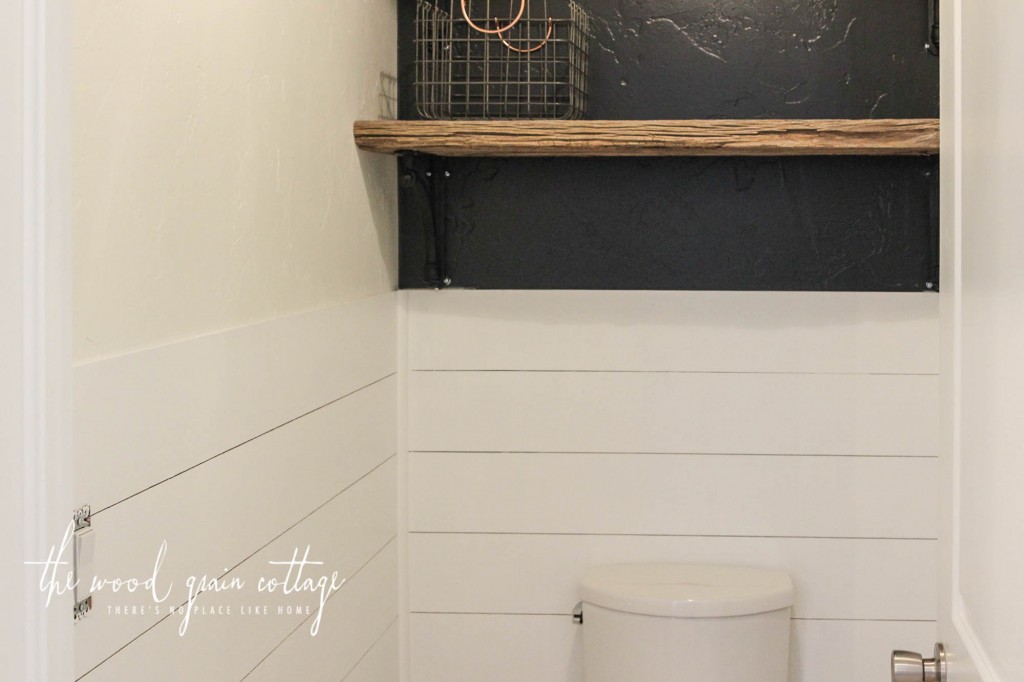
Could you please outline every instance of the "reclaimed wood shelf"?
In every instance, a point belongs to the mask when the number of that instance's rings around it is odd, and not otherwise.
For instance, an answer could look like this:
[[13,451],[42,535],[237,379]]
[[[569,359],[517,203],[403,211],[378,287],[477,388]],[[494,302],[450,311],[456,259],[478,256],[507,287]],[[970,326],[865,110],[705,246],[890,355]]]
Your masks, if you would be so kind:
[[604,121],[554,121],[530,120],[496,121],[467,120],[451,121],[357,121],[354,126],[355,141],[360,149],[381,153],[416,152],[451,157],[599,157],[622,156],[923,156],[939,154],[939,119],[872,119],[768,120],[750,119],[746,120]]

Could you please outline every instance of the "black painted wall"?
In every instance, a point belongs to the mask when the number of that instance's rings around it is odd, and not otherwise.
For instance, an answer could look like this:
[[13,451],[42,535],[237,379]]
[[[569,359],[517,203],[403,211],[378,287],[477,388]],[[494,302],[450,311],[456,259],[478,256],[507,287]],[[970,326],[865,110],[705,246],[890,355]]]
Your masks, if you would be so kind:
[[[937,159],[854,157],[650,159],[449,159],[442,162],[421,157],[404,161],[421,176],[431,165],[440,183],[438,197],[446,207],[441,240],[434,240],[422,191],[403,183],[400,210],[400,278],[402,288],[434,286],[446,274],[454,287],[483,288],[673,289],[917,291],[937,286]],[[913,118],[938,116],[938,59],[923,50],[927,31],[927,0],[581,0],[594,16],[589,119],[763,118]],[[400,117],[416,118],[413,93],[414,0],[399,0]],[[430,260],[445,262],[442,268],[426,266]]]

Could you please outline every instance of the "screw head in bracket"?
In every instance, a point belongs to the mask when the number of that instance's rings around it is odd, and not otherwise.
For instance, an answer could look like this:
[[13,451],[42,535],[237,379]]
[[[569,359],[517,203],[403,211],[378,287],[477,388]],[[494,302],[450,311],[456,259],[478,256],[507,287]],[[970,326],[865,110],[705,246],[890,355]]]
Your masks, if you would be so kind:
[[74,620],[77,621],[85,617],[92,609],[93,598],[91,595],[84,600],[75,604],[74,609]]

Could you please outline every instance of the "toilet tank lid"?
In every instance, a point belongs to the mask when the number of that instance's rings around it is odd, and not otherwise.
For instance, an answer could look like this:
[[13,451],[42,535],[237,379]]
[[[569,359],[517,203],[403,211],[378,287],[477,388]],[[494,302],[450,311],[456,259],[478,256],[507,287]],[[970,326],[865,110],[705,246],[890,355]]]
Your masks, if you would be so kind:
[[744,567],[671,563],[606,565],[590,569],[583,577],[581,588],[583,602],[623,612],[667,617],[700,618],[751,615],[792,607],[793,601],[793,586],[789,575],[782,571]]

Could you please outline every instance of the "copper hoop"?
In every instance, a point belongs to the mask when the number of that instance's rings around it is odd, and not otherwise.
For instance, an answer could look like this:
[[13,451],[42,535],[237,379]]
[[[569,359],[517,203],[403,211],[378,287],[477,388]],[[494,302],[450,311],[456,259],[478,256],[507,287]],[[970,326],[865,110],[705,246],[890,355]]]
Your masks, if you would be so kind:
[[508,26],[494,30],[482,28],[476,25],[469,17],[467,6],[467,0],[461,0],[461,7],[463,16],[465,20],[471,27],[479,32],[486,34],[499,34],[512,28],[518,24],[524,14],[528,0],[521,0],[521,5],[517,15]]
[[551,38],[553,33],[553,18],[549,17],[548,22],[547,34],[540,44],[534,47],[526,49],[516,48],[501,34],[509,29],[508,28],[500,30],[498,34],[505,46],[510,50],[519,53],[530,53],[538,51],[547,45]]

